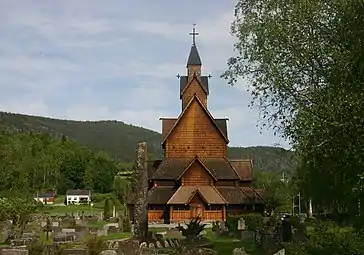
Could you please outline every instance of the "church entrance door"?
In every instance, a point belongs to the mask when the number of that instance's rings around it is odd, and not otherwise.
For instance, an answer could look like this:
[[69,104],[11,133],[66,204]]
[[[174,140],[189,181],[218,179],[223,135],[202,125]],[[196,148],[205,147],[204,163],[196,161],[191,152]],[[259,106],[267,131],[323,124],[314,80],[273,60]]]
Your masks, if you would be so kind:
[[200,217],[202,220],[203,216],[203,205],[201,204],[190,204],[190,213],[191,219],[196,219],[194,218]]

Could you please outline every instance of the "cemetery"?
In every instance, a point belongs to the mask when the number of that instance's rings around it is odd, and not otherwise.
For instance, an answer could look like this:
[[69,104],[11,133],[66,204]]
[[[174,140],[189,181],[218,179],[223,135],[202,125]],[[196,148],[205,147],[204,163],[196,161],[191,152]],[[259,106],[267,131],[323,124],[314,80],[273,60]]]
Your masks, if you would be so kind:
[[229,217],[226,222],[218,222],[206,223],[197,218],[183,224],[170,224],[166,227],[158,224],[149,224],[147,234],[143,237],[137,236],[134,232],[136,226],[130,222],[126,222],[118,215],[105,220],[102,214],[91,216],[86,216],[81,214],[57,216],[49,216],[42,214],[33,214],[22,230],[13,228],[10,221],[0,221],[0,244],[1,253],[6,255],[15,254],[116,254],[219,254],[283,254],[284,247],[283,242],[305,242],[307,238],[307,231],[303,221],[294,226],[289,218],[277,219],[278,215],[274,217],[264,217],[259,214],[251,214]]

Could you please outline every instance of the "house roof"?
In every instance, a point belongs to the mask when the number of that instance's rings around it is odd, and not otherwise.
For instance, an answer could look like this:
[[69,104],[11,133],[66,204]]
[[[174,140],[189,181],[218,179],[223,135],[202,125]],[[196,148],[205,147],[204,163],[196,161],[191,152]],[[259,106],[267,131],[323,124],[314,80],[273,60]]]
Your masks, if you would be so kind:
[[[177,120],[177,118],[160,118],[161,121],[162,119],[162,139],[164,140],[168,134],[171,130]],[[227,126],[227,122],[228,118],[214,118],[214,120],[216,124],[223,133],[224,133],[225,137],[228,137]]]
[[[150,162],[148,162],[148,173],[149,179],[164,180],[174,180],[178,178],[196,158],[188,157],[190,158],[167,158],[158,164]],[[238,180],[240,179],[238,175],[232,166],[226,158],[198,158],[217,180]]]
[[227,202],[214,186],[181,186],[173,195],[166,204],[186,204],[197,194],[198,194],[207,202],[205,203],[214,204],[226,204]]
[[52,198],[54,197],[54,193],[52,192],[50,192],[48,193],[34,194],[34,198]]
[[207,115],[216,128],[228,144],[229,142],[228,138],[225,134],[220,128],[215,121],[215,120],[208,110],[207,109],[202,103],[197,96],[198,95],[194,95],[193,97],[187,105],[174,124],[168,133],[167,133],[162,142],[163,145],[167,139],[184,115],[186,111],[187,111],[194,101],[197,101],[200,106],[201,106],[203,110]]
[[79,195],[91,195],[91,191],[89,190],[67,190],[66,195],[76,196]]

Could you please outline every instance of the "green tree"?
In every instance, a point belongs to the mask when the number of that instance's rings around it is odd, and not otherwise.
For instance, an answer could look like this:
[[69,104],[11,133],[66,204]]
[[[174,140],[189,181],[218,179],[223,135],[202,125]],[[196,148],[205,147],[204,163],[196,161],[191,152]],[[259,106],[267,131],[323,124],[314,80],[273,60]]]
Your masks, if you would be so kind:
[[281,174],[264,171],[256,171],[254,174],[253,186],[263,190],[263,197],[266,203],[267,212],[270,214],[277,210],[285,212],[291,211],[291,199],[293,194],[293,190],[291,188],[289,183],[281,180]]
[[253,104],[257,105],[268,125],[291,141],[299,158],[298,178],[302,193],[306,198],[312,197],[314,206],[319,209],[336,213],[348,213],[353,216],[358,214],[358,200],[364,201],[363,192],[353,193],[353,189],[357,186],[364,164],[363,146],[364,142],[364,106],[362,102],[364,97],[364,48],[362,47],[364,38],[364,10],[362,0],[303,1],[263,0],[240,0],[236,6],[235,13],[236,18],[232,25],[232,33],[238,38],[235,47],[237,55],[228,60],[228,69],[222,76],[234,84],[241,78],[249,79],[250,83],[249,89],[253,96]]

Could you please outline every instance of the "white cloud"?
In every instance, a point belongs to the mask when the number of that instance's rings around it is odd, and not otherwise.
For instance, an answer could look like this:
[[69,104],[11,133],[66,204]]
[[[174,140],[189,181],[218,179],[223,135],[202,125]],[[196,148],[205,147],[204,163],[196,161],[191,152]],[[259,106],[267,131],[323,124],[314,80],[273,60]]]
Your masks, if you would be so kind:
[[16,100],[12,99],[13,100],[1,101],[0,104],[0,111],[16,113],[20,112],[24,114],[32,115],[49,116],[49,109],[42,99],[34,98],[23,96],[22,96]]

